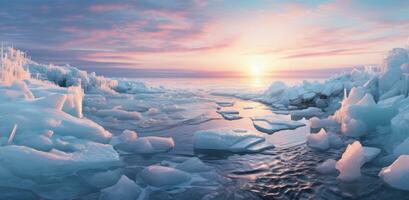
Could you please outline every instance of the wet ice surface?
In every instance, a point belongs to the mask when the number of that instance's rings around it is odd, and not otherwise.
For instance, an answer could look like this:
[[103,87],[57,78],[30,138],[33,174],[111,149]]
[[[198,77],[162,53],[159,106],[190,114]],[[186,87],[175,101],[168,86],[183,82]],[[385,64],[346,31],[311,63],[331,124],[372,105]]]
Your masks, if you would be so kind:
[[[226,152],[194,150],[193,145],[193,133],[200,130],[227,128],[235,129],[239,128],[259,132],[253,125],[252,117],[274,115],[268,106],[255,102],[226,97],[213,96],[203,91],[179,91],[172,90],[165,93],[145,94],[112,98],[108,97],[101,104],[97,104],[99,96],[86,96],[84,100],[92,103],[85,103],[85,115],[103,126],[115,134],[119,134],[125,129],[134,130],[138,133],[138,137],[151,136],[165,136],[172,137],[175,143],[175,148],[168,152],[149,155],[122,153],[121,156],[125,162],[124,173],[143,188],[147,188],[144,194],[147,199],[312,199],[343,199],[347,198],[366,199],[409,199],[407,192],[395,190],[388,187],[377,177],[381,167],[375,163],[368,163],[363,166],[362,171],[363,177],[356,182],[346,184],[336,180],[337,174],[322,175],[314,169],[318,164],[330,158],[338,160],[344,149],[322,152],[310,149],[305,144],[306,137],[309,132],[308,125],[292,130],[285,130],[276,132],[270,135],[263,133],[267,142],[273,144],[275,148],[252,154],[235,154]],[[199,175],[213,181],[199,181],[185,187],[149,189],[140,174],[147,166],[170,163],[179,163],[191,157],[198,157],[207,165],[215,169],[217,173],[203,173]],[[96,110],[113,108],[123,110],[127,112],[138,112],[142,114],[137,121],[132,113],[127,115],[132,117],[120,119],[104,115],[99,115]],[[241,118],[229,120],[220,115],[220,109],[237,110]],[[98,194],[86,196],[85,199],[96,199]],[[278,119],[286,118],[290,120],[290,116],[280,115]],[[307,124],[305,120],[299,121]]]

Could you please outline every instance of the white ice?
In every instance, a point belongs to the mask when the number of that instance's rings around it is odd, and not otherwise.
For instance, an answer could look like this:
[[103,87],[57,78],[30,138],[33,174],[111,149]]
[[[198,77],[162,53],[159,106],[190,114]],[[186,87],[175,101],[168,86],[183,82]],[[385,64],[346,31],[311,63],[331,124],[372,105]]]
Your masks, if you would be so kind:
[[101,191],[99,198],[99,200],[135,200],[138,198],[142,191],[140,187],[133,181],[128,178],[127,176],[123,175],[122,176],[115,185],[105,188]]
[[189,173],[176,169],[169,167],[162,166],[156,165],[146,167],[141,173],[141,176],[144,181],[148,184],[155,187],[170,187],[179,185],[187,182],[191,180],[191,177]]
[[305,126],[305,124],[301,122],[296,121],[279,116],[275,115],[268,115],[266,116],[258,116],[251,118],[253,122],[254,127],[258,130],[265,133],[271,134],[278,131],[283,130],[290,130]]
[[332,159],[328,159],[318,165],[316,168],[316,169],[319,173],[326,174],[335,173],[337,171],[336,168],[336,160]]
[[400,155],[398,159],[393,162],[390,166],[383,168],[379,174],[380,178],[385,182],[392,187],[403,190],[409,191],[409,155]]
[[264,135],[261,133],[251,131],[242,129],[211,129],[207,130],[203,130],[195,132],[193,136],[193,142],[194,148],[198,149],[211,150],[221,150],[235,152],[237,153],[242,152],[256,152],[261,151],[267,148],[271,148],[273,146],[266,143]]

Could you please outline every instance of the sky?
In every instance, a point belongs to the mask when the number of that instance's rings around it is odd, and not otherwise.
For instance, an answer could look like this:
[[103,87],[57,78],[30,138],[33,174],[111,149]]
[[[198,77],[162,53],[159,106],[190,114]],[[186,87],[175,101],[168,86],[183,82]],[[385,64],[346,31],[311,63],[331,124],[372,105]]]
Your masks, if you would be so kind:
[[283,75],[294,73],[302,74],[321,70],[328,71],[354,66],[380,63],[388,50],[395,47],[407,47],[409,43],[409,1],[365,0],[337,0],[333,1],[313,0],[304,1],[266,0],[209,0],[158,0],[86,0],[0,0],[0,40],[25,51],[36,61],[44,63],[69,64],[82,69],[105,72],[134,72],[140,75],[149,74],[177,74],[184,76],[199,74],[212,76],[235,75]]

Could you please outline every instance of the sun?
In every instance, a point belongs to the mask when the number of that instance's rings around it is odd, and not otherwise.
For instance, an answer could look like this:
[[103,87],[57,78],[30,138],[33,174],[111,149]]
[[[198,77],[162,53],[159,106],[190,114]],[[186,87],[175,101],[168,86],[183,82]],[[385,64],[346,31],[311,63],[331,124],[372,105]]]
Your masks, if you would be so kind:
[[243,68],[249,77],[259,78],[264,76],[266,71],[266,67],[268,63],[267,60],[268,59],[264,56],[258,55],[253,55],[251,56],[245,57],[245,59],[243,63]]
[[254,64],[252,65],[250,71],[251,69],[251,75],[254,77],[258,77],[262,76],[262,70],[263,72],[262,67],[262,66],[258,64]]

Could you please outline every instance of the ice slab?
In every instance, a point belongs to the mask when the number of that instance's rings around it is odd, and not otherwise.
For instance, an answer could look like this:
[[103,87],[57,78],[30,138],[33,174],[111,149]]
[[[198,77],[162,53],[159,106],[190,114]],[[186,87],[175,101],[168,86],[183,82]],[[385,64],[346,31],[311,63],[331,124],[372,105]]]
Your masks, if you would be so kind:
[[187,160],[182,163],[178,164],[175,168],[183,171],[191,173],[204,172],[212,170],[212,168],[203,163],[200,159],[196,157],[193,157]]
[[143,154],[151,154],[167,152],[173,148],[174,148],[175,144],[172,138],[170,137],[164,137],[152,136],[140,137],[136,138],[132,135],[131,134],[131,139],[116,144],[115,147],[121,150],[122,151]]
[[322,110],[322,109],[315,107],[310,107],[305,109],[299,110],[290,111],[290,114],[292,118],[297,119],[306,118],[310,118],[314,117],[321,116],[324,114]]
[[[254,150],[253,146],[257,144],[266,142],[264,136],[260,133],[242,129],[210,129],[208,130],[204,130],[195,132],[193,139],[194,148],[199,149],[217,150],[221,150],[235,152],[251,152]],[[273,146],[271,145],[265,145],[268,146]]]
[[337,171],[336,166],[336,160],[332,159],[328,159],[318,165],[316,168],[316,169],[319,173],[326,174],[335,173]]
[[364,146],[363,148],[364,158],[364,163],[372,161],[375,157],[379,155],[381,151],[379,148],[372,147],[368,147]]
[[312,133],[307,136],[307,145],[310,147],[320,150],[326,150],[330,148],[330,140],[328,135],[324,129],[320,129],[319,133],[314,134]]
[[141,172],[141,176],[144,181],[148,184],[155,187],[170,187],[179,185],[187,182],[191,180],[191,178],[190,174],[180,170],[169,167],[166,167],[157,165],[153,165],[148,167],[147,167]]
[[285,130],[292,130],[300,127],[305,126],[305,124],[301,122],[295,121],[274,115],[266,115],[268,116],[263,116],[253,117],[252,119],[254,127],[258,130],[265,133],[271,134],[278,131]]
[[234,102],[232,101],[220,101],[216,102],[217,105],[223,107],[230,107],[234,106]]
[[221,113],[222,117],[227,120],[237,120],[243,118],[238,114],[227,114]]
[[379,175],[383,180],[385,182],[392,187],[395,188],[403,190],[409,191],[409,155],[402,155],[389,166],[384,168],[383,168],[379,174]]
[[380,149],[372,147],[363,147],[359,141],[356,141],[350,144],[342,155],[341,159],[336,163],[336,169],[338,169],[340,173],[337,178],[343,181],[353,181],[357,179],[362,175],[360,170],[361,166],[367,162],[369,162],[373,159],[380,153]]
[[118,199],[125,200],[134,200],[138,198],[142,191],[140,187],[133,181],[128,178],[127,176],[123,175],[115,185],[105,188],[100,192],[99,200],[120,200]]

